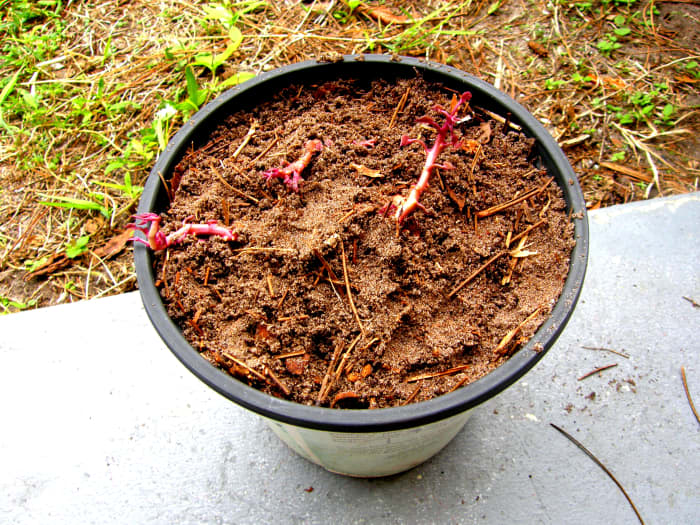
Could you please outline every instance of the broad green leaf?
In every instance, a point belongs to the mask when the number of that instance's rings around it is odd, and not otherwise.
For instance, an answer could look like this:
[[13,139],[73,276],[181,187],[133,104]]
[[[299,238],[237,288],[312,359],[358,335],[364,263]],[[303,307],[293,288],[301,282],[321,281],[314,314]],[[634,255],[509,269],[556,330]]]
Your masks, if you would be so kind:
[[257,76],[253,73],[247,72],[241,72],[233,75],[218,85],[217,85],[216,89],[220,91],[239,84],[251,79]]

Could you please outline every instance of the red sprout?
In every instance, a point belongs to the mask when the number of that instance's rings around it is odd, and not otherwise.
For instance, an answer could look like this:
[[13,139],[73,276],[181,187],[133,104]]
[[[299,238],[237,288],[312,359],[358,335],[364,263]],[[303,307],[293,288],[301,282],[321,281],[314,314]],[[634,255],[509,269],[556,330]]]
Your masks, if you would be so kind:
[[367,139],[365,140],[353,140],[352,142],[353,144],[361,147],[372,148],[376,145],[377,141],[377,139]]
[[141,221],[143,224],[131,223],[126,227],[146,234],[147,240],[135,236],[130,239],[135,242],[139,242],[149,247],[155,251],[162,250],[181,242],[189,235],[212,235],[221,237],[224,241],[234,241],[238,239],[238,234],[233,232],[227,228],[219,225],[213,219],[204,223],[191,223],[187,222],[193,217],[189,217],[183,221],[183,225],[177,230],[171,233],[166,236],[160,229],[160,224],[162,219],[158,214],[152,213],[145,213],[132,216],[136,221]]
[[284,183],[294,192],[299,192],[299,185],[303,180],[300,173],[307,167],[313,157],[314,153],[319,152],[323,149],[323,144],[320,140],[314,139],[306,142],[304,146],[304,152],[299,159],[291,163],[289,163],[283,168],[270,168],[262,174],[268,181],[273,178],[282,178]]
[[426,116],[419,118],[417,122],[427,124],[437,130],[437,136],[433,145],[430,150],[422,140],[410,138],[404,134],[401,139],[401,146],[409,145],[415,142],[420,143],[426,153],[426,160],[420,176],[417,183],[412,186],[407,197],[394,196],[392,203],[395,208],[395,218],[399,226],[416,208],[425,209],[419,201],[421,195],[428,186],[429,179],[434,168],[451,169],[455,168],[449,163],[437,164],[437,158],[444,149],[449,146],[456,148],[460,146],[455,136],[454,125],[460,122],[456,117],[459,107],[470,100],[472,96],[470,92],[464,92],[457,101],[453,108],[449,112],[437,104],[433,109],[445,117],[445,123],[441,126],[437,124],[433,118]]

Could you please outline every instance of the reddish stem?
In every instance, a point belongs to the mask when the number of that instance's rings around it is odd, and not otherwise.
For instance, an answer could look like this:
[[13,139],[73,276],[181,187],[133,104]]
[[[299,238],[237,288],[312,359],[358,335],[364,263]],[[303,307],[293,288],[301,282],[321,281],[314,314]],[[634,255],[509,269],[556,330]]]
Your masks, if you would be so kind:
[[307,167],[315,153],[322,151],[323,145],[320,140],[314,139],[306,142],[304,146],[304,152],[298,160],[288,164],[283,168],[272,168],[264,172],[263,175],[268,181],[273,178],[282,178],[284,183],[294,192],[299,192],[299,185],[303,180],[300,173]]
[[130,239],[135,242],[139,242],[148,246],[155,251],[162,250],[181,242],[189,235],[211,235],[220,237],[226,241],[234,241],[238,239],[238,234],[227,228],[219,225],[213,220],[203,223],[188,223],[189,218],[183,221],[183,226],[166,236],[160,229],[160,225],[162,218],[158,215],[151,212],[132,216],[135,220],[144,222],[146,224],[139,224],[133,223],[126,226],[135,230],[140,231],[146,235],[147,241],[137,237]]
[[402,146],[417,142],[421,144],[426,152],[426,160],[417,183],[411,186],[409,193],[405,198],[399,197],[396,201],[398,205],[396,206],[395,219],[399,225],[417,208],[425,209],[419,202],[422,193],[427,189],[430,177],[436,167],[449,169],[453,166],[448,164],[444,165],[437,164],[437,160],[441,152],[448,146],[457,147],[458,143],[454,134],[454,127],[457,122],[456,115],[460,106],[471,98],[471,92],[464,92],[449,113],[440,106],[435,106],[434,110],[445,116],[445,122],[441,127],[430,116],[421,117],[418,121],[429,125],[437,130],[437,135],[433,146],[429,149],[423,141],[403,136],[400,142]]

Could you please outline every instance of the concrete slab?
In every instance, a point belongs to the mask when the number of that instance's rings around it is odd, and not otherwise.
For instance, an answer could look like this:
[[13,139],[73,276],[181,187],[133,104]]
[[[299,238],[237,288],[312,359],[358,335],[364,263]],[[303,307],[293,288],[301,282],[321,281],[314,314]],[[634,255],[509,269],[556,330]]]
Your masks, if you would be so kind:
[[[557,345],[523,380],[476,410],[464,429],[446,449],[430,461],[402,475],[376,480],[349,479],[329,473],[289,452],[258,417],[224,400],[189,374],[164,347],[146,319],[137,293],[0,317],[0,523],[26,524],[45,523],[472,523],[633,523],[636,517],[616,486],[593,462],[549,425],[551,421],[572,433],[610,469],[629,492],[647,523],[697,523],[700,499],[700,427],[690,411],[681,382],[679,367],[686,366],[690,390],[700,404],[700,366],[698,346],[700,311],[682,296],[700,301],[700,193],[610,208],[591,213],[590,267],[578,309]],[[616,363],[616,367],[583,380],[577,378],[599,366]],[[629,359],[583,346],[611,348],[629,355]]]

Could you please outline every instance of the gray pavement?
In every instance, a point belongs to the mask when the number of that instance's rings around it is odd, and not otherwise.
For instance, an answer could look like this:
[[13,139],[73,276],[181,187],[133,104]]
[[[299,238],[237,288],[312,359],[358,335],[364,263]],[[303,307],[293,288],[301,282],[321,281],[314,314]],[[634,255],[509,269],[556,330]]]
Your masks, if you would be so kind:
[[[696,523],[700,522],[700,426],[692,415],[681,383],[680,366],[686,367],[690,391],[700,406],[699,311],[684,296],[700,301],[700,193],[597,210],[590,214],[591,237],[589,269],[578,308],[556,346],[520,382],[475,410],[463,431],[437,456],[405,474],[377,480],[350,479],[327,472],[290,452],[257,417],[212,392],[183,368],[163,345],[146,318],[137,293],[0,317],[0,524],[81,523],[525,523],[633,523],[637,520],[620,491],[598,466],[548,424],[557,423],[589,448],[615,475],[633,499],[646,523]],[[617,363],[616,367],[582,380],[576,379],[599,366]],[[629,356],[587,349],[583,346],[612,348]]]

